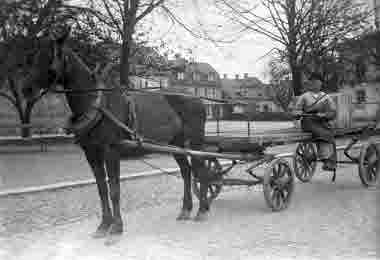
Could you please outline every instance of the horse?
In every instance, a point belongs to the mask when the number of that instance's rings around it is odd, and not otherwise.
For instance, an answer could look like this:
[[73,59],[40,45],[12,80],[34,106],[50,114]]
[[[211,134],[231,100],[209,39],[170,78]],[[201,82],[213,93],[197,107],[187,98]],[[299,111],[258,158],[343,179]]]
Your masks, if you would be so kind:
[[[147,104],[155,104],[165,110],[167,117],[164,127],[157,130],[155,141],[161,142],[180,147],[189,147],[195,150],[201,150],[204,143],[206,114],[204,104],[199,98],[186,96],[175,93],[139,93],[131,91],[126,92],[119,86],[112,85],[112,91],[96,91],[101,87],[108,86],[113,83],[109,80],[96,77],[79,56],[67,45],[68,32],[54,39],[47,37],[40,39],[40,47],[33,60],[33,64],[23,91],[27,95],[43,91],[53,91],[56,85],[63,87],[64,93],[72,114],[69,123],[70,128],[74,134],[77,142],[83,151],[95,177],[101,206],[101,221],[92,236],[96,238],[119,235],[123,234],[123,222],[120,210],[120,154],[122,150],[119,143],[125,139],[131,139],[135,136],[129,132],[123,130],[101,111],[106,110],[126,126],[133,127],[133,107],[147,109]],[[191,190],[191,182],[192,174],[200,179],[200,192],[199,207],[196,215],[193,219],[197,221],[206,220],[210,209],[207,197],[207,171],[204,158],[198,157],[188,157],[184,155],[173,154],[175,160],[179,166],[184,185],[182,204],[177,220],[187,220],[192,219],[191,214],[193,207],[193,202]],[[143,121],[152,123],[159,120],[152,110],[151,113],[145,113]],[[147,137],[154,135],[155,129],[151,127],[145,127],[145,132],[149,132]],[[134,106],[131,105],[130,100],[134,100]],[[144,133],[137,133],[145,138]],[[140,121],[136,112],[137,117],[135,121]]]

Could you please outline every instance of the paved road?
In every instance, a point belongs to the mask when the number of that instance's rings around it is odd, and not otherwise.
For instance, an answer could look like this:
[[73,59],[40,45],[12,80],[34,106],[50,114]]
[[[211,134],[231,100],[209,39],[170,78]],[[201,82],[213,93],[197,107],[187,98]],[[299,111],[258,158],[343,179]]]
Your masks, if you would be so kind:
[[378,209],[380,194],[378,189],[365,190],[360,183],[355,165],[339,168],[337,183],[330,183],[330,175],[319,171],[310,184],[297,184],[294,198],[291,205],[286,211],[274,213],[267,208],[260,189],[235,188],[226,190],[213,204],[210,219],[205,223],[185,222],[176,222],[175,217],[178,211],[182,185],[181,180],[173,176],[156,177],[131,181],[122,183],[122,200],[123,216],[127,226],[127,232],[117,244],[105,247],[104,240],[93,240],[89,236],[99,221],[97,213],[99,208],[96,190],[93,186],[19,196],[13,196],[0,199],[0,259],[14,260],[33,259],[74,259],[166,259],[294,259],[376,259],[379,255],[379,213]]

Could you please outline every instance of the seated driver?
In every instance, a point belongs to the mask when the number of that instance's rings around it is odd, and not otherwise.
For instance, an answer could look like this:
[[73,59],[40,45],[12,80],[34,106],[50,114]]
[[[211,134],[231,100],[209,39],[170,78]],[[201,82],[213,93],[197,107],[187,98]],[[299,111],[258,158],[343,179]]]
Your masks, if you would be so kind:
[[301,128],[306,132],[311,132],[313,138],[316,142],[319,156],[323,163],[322,169],[332,171],[336,170],[336,147],[334,135],[334,131],[328,122],[336,117],[336,107],[334,102],[329,95],[321,91],[322,82],[320,77],[317,73],[312,73],[309,78],[309,81],[307,85],[306,92],[301,95],[297,101],[294,115],[301,115]]

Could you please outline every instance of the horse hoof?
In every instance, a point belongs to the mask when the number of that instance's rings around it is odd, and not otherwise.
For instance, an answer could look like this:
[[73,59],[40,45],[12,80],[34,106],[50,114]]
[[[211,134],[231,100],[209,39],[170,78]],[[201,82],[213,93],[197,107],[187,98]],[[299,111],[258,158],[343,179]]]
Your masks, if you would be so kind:
[[104,243],[107,246],[111,246],[116,244],[121,241],[122,235],[122,233],[118,233],[116,234],[109,234],[107,237],[107,238]]
[[92,238],[97,239],[106,237],[106,236],[108,232],[108,230],[100,229],[96,230],[91,236]]
[[102,222],[98,227],[96,231],[92,234],[92,238],[102,238],[106,237],[107,234],[111,225],[111,222]]
[[111,224],[108,230],[108,234],[111,235],[118,235],[123,233],[123,223],[120,221],[116,222],[115,222]]
[[176,219],[177,221],[181,221],[188,220],[191,218],[191,211],[189,210],[182,210]]
[[197,215],[194,217],[194,221],[199,222],[203,222],[207,220],[208,218],[208,211],[204,212],[202,212],[198,211]]

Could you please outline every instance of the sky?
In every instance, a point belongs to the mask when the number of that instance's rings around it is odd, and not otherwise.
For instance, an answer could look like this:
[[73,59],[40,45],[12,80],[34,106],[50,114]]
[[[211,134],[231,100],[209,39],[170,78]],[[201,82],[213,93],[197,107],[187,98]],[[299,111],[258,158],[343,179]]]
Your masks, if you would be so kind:
[[[154,44],[158,45],[161,40],[165,41],[168,47],[175,52],[180,52],[183,56],[194,59],[197,62],[204,62],[208,63],[214,67],[220,75],[227,74],[229,78],[234,78],[236,73],[242,77],[244,73],[248,73],[249,76],[256,77],[265,82],[269,81],[267,64],[270,58],[269,51],[276,47],[282,47],[277,43],[257,33],[249,32],[234,38],[234,43],[216,43],[194,37],[181,26],[177,24],[173,25],[162,13],[156,11],[142,20],[152,42]],[[171,8],[175,13],[176,17],[196,32],[208,30],[213,31],[209,35],[216,39],[225,38],[230,38],[231,32],[236,32],[237,28],[218,14],[213,5],[214,0],[186,0],[182,1],[170,0],[166,0],[181,3]],[[258,7],[255,11],[265,17],[265,9]],[[373,5],[374,1],[380,2],[380,0],[356,0],[360,2],[366,2]],[[185,51],[185,49],[191,49],[191,54]],[[79,0],[71,0],[76,3]]]
[[[205,62],[214,67],[222,78],[224,73],[230,78],[234,78],[235,74],[239,74],[242,78],[244,73],[248,73],[248,75],[266,81],[265,73],[266,69],[265,66],[268,61],[268,57],[262,57],[276,45],[273,42],[262,36],[254,33],[236,36],[236,28],[231,27],[231,23],[227,22],[224,18],[217,15],[213,4],[214,0],[186,0],[182,1],[170,0],[166,0],[181,3],[170,9],[175,11],[176,16],[194,31],[207,30],[211,29],[213,32],[209,34],[214,38],[227,38],[231,39],[230,34],[233,32],[234,43],[216,43],[206,40],[202,40],[193,36],[178,24],[174,25],[161,13],[155,12],[142,20],[148,30],[152,42],[156,41],[158,46],[159,40],[164,40],[173,51],[182,53],[182,56],[193,59],[197,62]],[[84,4],[79,0],[68,0],[74,4]],[[192,54],[190,55],[183,49],[192,49]]]
[[192,51],[191,57],[196,61],[209,63],[215,68],[222,78],[224,73],[230,78],[234,78],[236,73],[242,78],[244,73],[248,73],[249,76],[256,77],[264,81],[268,81],[266,74],[269,57],[267,54],[271,49],[280,45],[257,33],[246,33],[236,36],[236,32],[240,29],[231,25],[231,23],[224,18],[219,16],[212,4],[213,0],[189,0],[185,5],[175,8],[176,14],[183,22],[191,27],[194,31],[205,30],[213,31],[208,34],[217,39],[234,39],[233,43],[214,43],[210,41],[199,39],[190,34],[181,25],[175,25],[170,28],[168,21],[157,16],[152,18],[155,25],[160,27],[154,30],[157,35],[161,35],[165,34],[164,39],[175,48],[179,44],[184,49],[189,47]]

